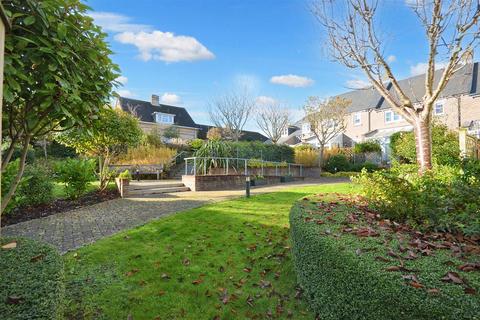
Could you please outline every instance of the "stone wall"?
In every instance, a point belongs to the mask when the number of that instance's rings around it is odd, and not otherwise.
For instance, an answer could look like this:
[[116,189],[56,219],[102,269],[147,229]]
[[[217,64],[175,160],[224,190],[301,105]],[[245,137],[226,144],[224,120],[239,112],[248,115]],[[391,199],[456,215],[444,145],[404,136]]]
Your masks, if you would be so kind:
[[[197,176],[191,175],[182,175],[182,182],[193,191],[201,191],[224,190],[228,190],[241,189],[245,188],[246,176],[244,175],[206,175],[202,176],[198,175]],[[276,176],[265,176],[264,178],[267,184],[276,184],[280,183],[280,177]],[[293,178],[296,180],[303,180],[303,176],[302,178]]]

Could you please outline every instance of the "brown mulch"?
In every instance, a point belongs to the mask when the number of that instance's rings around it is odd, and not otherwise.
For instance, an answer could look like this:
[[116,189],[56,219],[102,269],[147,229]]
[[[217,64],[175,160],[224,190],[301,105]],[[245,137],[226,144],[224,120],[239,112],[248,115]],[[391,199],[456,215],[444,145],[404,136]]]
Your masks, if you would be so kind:
[[36,206],[31,206],[18,208],[3,216],[1,222],[2,226],[7,226],[31,220],[49,216],[55,214],[72,210],[96,204],[102,202],[118,198],[121,197],[116,189],[114,190],[96,191],[88,193],[75,200],[63,199],[57,199],[50,203]]

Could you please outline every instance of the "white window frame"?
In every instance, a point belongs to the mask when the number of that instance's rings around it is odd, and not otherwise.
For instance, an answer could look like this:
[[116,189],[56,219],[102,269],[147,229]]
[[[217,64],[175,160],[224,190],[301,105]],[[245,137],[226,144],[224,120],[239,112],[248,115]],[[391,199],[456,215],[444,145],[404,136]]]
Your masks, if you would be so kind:
[[156,123],[169,124],[174,124],[174,120],[175,116],[176,115],[170,114],[159,112],[155,112],[155,121]]
[[[437,116],[443,115],[445,113],[444,106],[444,102],[442,101],[437,101],[439,102],[435,102],[433,110],[433,114]],[[441,106],[442,110],[441,112],[437,112],[437,106]]]
[[362,124],[361,119],[361,113],[359,112],[355,112],[357,113],[353,113],[352,117],[352,121],[354,126],[360,126]]
[[[388,110],[384,112],[384,119],[385,123],[394,123],[399,122],[403,120],[403,117],[399,114],[392,110]],[[390,120],[387,120],[387,114],[390,114]]]

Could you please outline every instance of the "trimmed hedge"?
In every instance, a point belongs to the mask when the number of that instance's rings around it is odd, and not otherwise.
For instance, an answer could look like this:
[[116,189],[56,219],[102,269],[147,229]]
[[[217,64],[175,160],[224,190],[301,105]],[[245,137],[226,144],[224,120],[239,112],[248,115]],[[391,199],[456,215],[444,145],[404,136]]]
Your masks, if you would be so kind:
[[[325,201],[325,196],[320,196],[305,198],[294,205],[290,214],[290,221],[293,257],[299,284],[305,291],[305,296],[314,312],[318,314],[320,319],[433,319],[480,319],[480,277],[478,271],[464,272],[457,270],[456,266],[466,263],[451,256],[447,250],[436,250],[432,256],[421,256],[414,260],[404,260],[405,267],[414,270],[419,280],[425,287],[418,289],[408,285],[402,276],[411,273],[389,272],[385,268],[399,264],[386,254],[389,248],[382,243],[391,237],[389,246],[395,250],[399,246],[395,234],[382,232],[378,237],[359,237],[350,233],[342,233],[348,213],[356,209],[340,204],[332,210],[336,214],[328,214],[330,218],[326,218],[326,211],[320,212],[319,199]],[[473,295],[465,294],[463,286],[440,281],[448,271],[456,271],[478,292]],[[377,256],[390,258],[391,262],[382,262]],[[439,289],[438,293],[427,292],[431,288]],[[332,200],[339,201],[333,196],[327,196]],[[323,221],[318,223],[317,217]]]
[[12,241],[17,241],[17,247],[13,249],[0,249],[0,318],[5,320],[36,319],[63,319],[64,287],[64,274],[63,259],[52,246],[24,238],[0,238],[0,244],[3,245]]

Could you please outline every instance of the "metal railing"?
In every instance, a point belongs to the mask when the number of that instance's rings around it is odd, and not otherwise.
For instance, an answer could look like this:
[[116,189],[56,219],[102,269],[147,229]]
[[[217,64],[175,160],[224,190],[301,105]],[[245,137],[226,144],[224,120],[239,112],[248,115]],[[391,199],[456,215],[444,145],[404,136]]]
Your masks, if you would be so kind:
[[284,176],[303,177],[303,165],[284,162],[267,161],[258,159],[232,158],[221,157],[189,157],[184,159],[185,161],[185,175],[231,175],[235,174],[239,175]]

